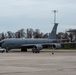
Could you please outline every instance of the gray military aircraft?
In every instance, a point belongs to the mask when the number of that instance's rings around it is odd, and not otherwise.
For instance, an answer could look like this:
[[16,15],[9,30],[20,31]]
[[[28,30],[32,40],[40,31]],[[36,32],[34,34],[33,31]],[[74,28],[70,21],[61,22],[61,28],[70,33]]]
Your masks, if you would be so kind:
[[16,38],[10,38],[12,39],[7,38],[9,39],[5,39],[1,41],[0,42],[0,46],[1,48],[5,48],[6,50],[7,53],[10,49],[21,49],[21,51],[26,52],[27,52],[28,47],[29,48],[32,48],[32,52],[35,53],[39,53],[41,49],[42,51],[43,48],[47,48],[49,46],[53,48],[61,48],[61,44],[57,42],[58,40],[56,38],[56,34],[58,23],[55,23],[51,33],[50,33],[48,38],[44,39],[43,38],[41,39],[26,39],[18,38],[20,39]]

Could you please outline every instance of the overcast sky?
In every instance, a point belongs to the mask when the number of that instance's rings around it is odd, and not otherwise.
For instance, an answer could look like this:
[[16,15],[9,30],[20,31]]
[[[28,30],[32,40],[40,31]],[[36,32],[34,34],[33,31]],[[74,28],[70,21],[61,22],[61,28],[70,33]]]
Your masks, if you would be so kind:
[[45,33],[49,33],[51,30],[53,26],[54,14],[52,11],[54,10],[58,10],[57,17],[57,21],[59,24],[58,28],[58,32],[64,32],[67,28],[67,30],[72,28],[73,30],[73,28],[76,29],[76,0],[0,0],[0,32],[5,32],[10,31],[15,32],[20,29],[22,28],[27,29],[27,28],[40,29],[40,31],[41,31]]

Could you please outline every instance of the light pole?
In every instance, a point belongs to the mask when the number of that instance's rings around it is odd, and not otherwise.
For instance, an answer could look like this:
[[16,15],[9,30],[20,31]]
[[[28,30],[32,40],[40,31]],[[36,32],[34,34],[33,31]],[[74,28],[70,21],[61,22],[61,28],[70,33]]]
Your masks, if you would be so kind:
[[57,10],[53,10],[54,14],[54,25],[56,22],[56,13],[59,11]]

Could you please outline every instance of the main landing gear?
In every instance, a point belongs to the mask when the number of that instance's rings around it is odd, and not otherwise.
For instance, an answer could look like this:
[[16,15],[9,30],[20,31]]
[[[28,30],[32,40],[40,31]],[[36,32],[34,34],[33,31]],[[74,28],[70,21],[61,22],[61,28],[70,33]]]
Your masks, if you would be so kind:
[[25,48],[21,48],[21,52],[27,52],[27,49]]
[[40,53],[40,50],[34,49],[32,49],[32,52],[35,53]]

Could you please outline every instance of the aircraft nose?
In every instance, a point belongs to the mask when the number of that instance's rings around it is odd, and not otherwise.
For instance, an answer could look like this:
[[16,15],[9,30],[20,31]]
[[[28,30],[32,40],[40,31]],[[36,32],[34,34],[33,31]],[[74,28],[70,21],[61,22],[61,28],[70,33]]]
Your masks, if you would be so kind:
[[5,41],[0,41],[0,48],[4,42]]

